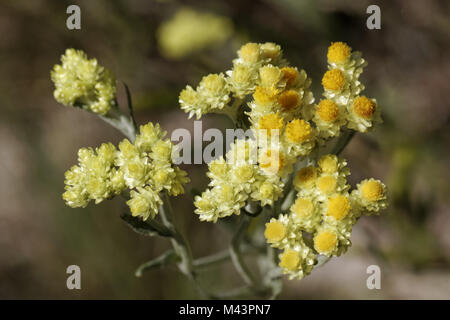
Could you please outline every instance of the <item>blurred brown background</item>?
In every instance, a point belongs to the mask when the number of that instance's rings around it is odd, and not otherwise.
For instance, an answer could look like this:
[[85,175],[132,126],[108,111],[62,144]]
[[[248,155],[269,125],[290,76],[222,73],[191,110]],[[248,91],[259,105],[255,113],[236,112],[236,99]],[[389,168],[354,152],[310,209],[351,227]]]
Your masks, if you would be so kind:
[[[49,72],[67,47],[82,49],[114,72],[117,78],[126,82],[132,90],[138,122],[159,121],[168,132],[179,127],[192,128],[193,124],[178,107],[178,93],[187,84],[196,85],[203,75],[228,69],[238,47],[247,41],[259,42],[272,41],[281,45],[292,64],[304,68],[313,79],[313,89],[319,99],[321,78],[326,66],[326,49],[331,41],[345,41],[356,50],[361,50],[369,63],[362,77],[368,96],[376,97],[383,110],[384,124],[371,134],[357,135],[343,154],[348,159],[352,174],[350,181],[353,185],[363,178],[372,176],[384,180],[390,191],[391,205],[381,217],[363,218],[354,229],[352,240],[354,244],[347,254],[330,262],[301,281],[287,281],[281,298],[296,299],[429,298],[450,299],[450,278],[449,151],[450,1],[308,1],[284,0],[184,1],[106,0],[92,1],[3,0],[0,7],[0,299],[119,299],[198,298],[188,282],[172,268],[149,272],[139,279],[134,277],[134,270],[141,263],[163,252],[168,246],[167,241],[140,237],[125,226],[119,217],[125,208],[121,198],[84,209],[70,209],[62,202],[64,171],[76,162],[76,152],[80,147],[97,145],[104,141],[118,142],[122,138],[119,133],[88,113],[59,105],[53,98]],[[224,17],[217,30],[225,34],[220,41],[205,41],[204,48],[175,58],[162,49],[158,34],[172,38],[157,29],[181,9],[186,7]],[[191,242],[196,258],[227,246],[228,236],[215,225],[200,222],[194,214],[189,188],[205,189],[205,166],[193,165],[186,167],[192,180],[185,195],[175,201],[178,222]],[[366,267],[373,263],[382,268],[382,290],[367,290],[366,285]],[[66,267],[72,264],[80,265],[82,272],[82,290],[66,289]],[[66,29],[66,6],[76,3],[81,7],[82,30]],[[366,9],[372,3],[381,7],[381,30],[368,30]],[[204,280],[218,287],[235,274],[226,265]],[[204,127],[228,125],[221,117],[208,116],[204,118]],[[193,31],[191,41],[196,42],[201,35]],[[123,101],[123,91],[120,87],[119,100]]]

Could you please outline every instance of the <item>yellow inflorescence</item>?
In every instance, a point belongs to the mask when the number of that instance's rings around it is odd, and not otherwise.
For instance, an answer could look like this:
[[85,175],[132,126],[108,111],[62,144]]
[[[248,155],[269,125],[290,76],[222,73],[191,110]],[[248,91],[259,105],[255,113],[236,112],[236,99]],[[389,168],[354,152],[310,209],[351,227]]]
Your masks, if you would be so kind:
[[295,202],[292,209],[294,214],[299,218],[303,218],[311,215],[314,209],[314,207],[313,203],[311,199],[305,198],[298,198]]
[[[201,220],[215,222],[220,218],[242,213],[247,204],[256,202],[263,207],[282,204],[282,210],[288,209],[290,213],[281,213],[267,222],[264,234],[271,246],[280,250],[279,265],[290,278],[300,279],[311,272],[317,261],[317,255],[338,256],[350,248],[352,228],[362,214],[375,214],[387,206],[386,187],[377,180],[363,180],[353,191],[346,178],[350,173],[346,161],[333,154],[322,155],[324,150],[328,150],[327,142],[348,130],[364,132],[381,120],[375,101],[359,95],[364,88],[359,78],[366,63],[359,52],[352,53],[352,49],[344,42],[335,42],[327,49],[328,69],[322,79],[323,97],[317,104],[310,88],[311,81],[306,72],[290,65],[283,57],[281,47],[273,43],[248,43],[241,47],[231,69],[220,74],[204,78],[196,90],[188,86],[180,95],[180,104],[185,111],[199,116],[212,112],[228,114],[237,126],[245,128],[248,123],[253,137],[235,140],[226,156],[210,162],[208,176],[211,181],[208,189],[195,198],[196,211]],[[245,144],[253,147],[251,152],[259,156],[255,162],[247,158],[233,162],[235,151]],[[294,200],[288,189],[292,184],[297,193]],[[270,133],[277,129],[280,140]],[[336,146],[341,145],[338,139]]]
[[348,198],[344,196],[340,195],[336,195],[328,200],[327,216],[328,215],[333,217],[337,220],[341,220],[346,217],[350,210],[350,202]]
[[[271,137],[272,133],[276,133],[280,134],[281,130],[282,129],[284,125],[284,121],[282,117],[281,117],[276,113],[272,114],[269,114],[262,117],[259,121],[259,129],[262,130],[267,130],[267,135]],[[272,131],[272,130],[278,130],[273,132]]]
[[286,228],[281,222],[277,221],[273,221],[266,224],[266,228],[264,234],[268,242],[276,242],[282,240],[286,235]]
[[270,65],[262,67],[259,71],[261,84],[264,87],[272,87],[276,86],[280,79],[282,75],[282,73],[280,69],[274,66]]
[[350,57],[351,53],[351,48],[346,44],[342,42],[334,42],[329,46],[327,56],[329,62],[334,63],[343,63],[347,61]]
[[353,103],[353,109],[356,114],[361,117],[367,119],[371,118],[375,112],[375,103],[371,100],[364,96],[360,96],[362,97],[357,97]]
[[383,193],[383,188],[380,182],[379,182],[375,180],[369,180],[362,184],[361,189],[362,196],[366,199],[370,201],[376,201],[380,199],[382,197]]
[[284,251],[281,257],[279,265],[280,267],[285,268],[289,270],[295,270],[299,264],[301,259],[299,254],[297,251],[290,249],[286,249],[288,250]]
[[320,158],[318,162],[319,167],[323,173],[332,173],[337,172],[338,168],[338,160],[336,156],[334,155],[329,154]]
[[116,105],[114,101],[116,92],[115,78],[111,71],[99,65],[96,59],[88,59],[87,54],[80,50],[67,49],[61,57],[61,65],[55,65],[51,73],[51,78],[55,85],[54,96],[57,101],[65,105],[78,107],[86,109],[98,114],[106,115],[111,108]]
[[280,105],[283,111],[286,111],[284,112],[290,111],[294,109],[299,105],[300,101],[300,97],[297,91],[293,90],[286,90],[288,91],[283,91],[278,97],[278,102]]
[[345,79],[344,75],[342,71],[338,69],[334,69],[327,71],[324,75],[322,79],[322,84],[325,89],[334,91],[338,91],[342,90],[345,84]]
[[329,194],[335,191],[337,182],[337,179],[333,176],[329,176],[325,175],[317,179],[317,186],[323,193],[328,194]]
[[328,231],[324,231],[322,232],[317,234],[314,238],[314,247],[317,251],[318,252],[322,254],[326,254],[332,251],[333,251],[337,244],[337,237],[335,233]]
[[248,43],[241,47],[241,48],[238,52],[239,57],[245,62],[248,63],[253,63],[257,62],[260,57],[260,46],[256,43]]
[[308,166],[303,168],[298,171],[294,179],[294,186],[298,189],[299,189],[312,186],[315,184],[316,177],[317,175],[316,168],[312,166]]
[[323,100],[322,99],[318,105],[317,111],[320,118],[322,120],[326,122],[332,122],[336,120],[339,114],[339,109],[335,102],[331,100],[327,99]]
[[288,140],[292,142],[299,143],[306,141],[310,137],[312,133],[312,129],[309,123],[304,120],[300,119],[294,119],[286,125],[286,131],[285,133]]
[[277,99],[279,92],[276,88],[272,87],[269,88],[265,87],[261,87],[257,86],[255,90],[253,97],[258,104],[265,105],[274,103]]
[[133,143],[126,139],[119,143],[118,150],[111,143],[103,144],[95,150],[85,148],[79,149],[79,165],[71,168],[66,174],[64,199],[70,207],[85,207],[91,199],[98,203],[121,193],[127,189],[130,189],[130,198],[127,203],[133,216],[140,216],[145,220],[149,217],[153,217],[157,214],[159,206],[162,202],[159,193],[165,189],[170,195],[177,195],[184,192],[183,185],[189,181],[185,172],[177,167],[173,166],[171,158],[172,143],[164,138],[165,132],[161,131],[159,125],[148,124],[140,127],[140,132]]

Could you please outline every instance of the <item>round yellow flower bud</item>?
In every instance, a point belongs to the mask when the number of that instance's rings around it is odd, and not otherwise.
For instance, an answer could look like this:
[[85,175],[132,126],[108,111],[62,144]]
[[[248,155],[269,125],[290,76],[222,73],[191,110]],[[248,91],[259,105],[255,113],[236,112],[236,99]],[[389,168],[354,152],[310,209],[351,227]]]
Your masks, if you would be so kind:
[[273,114],[268,114],[260,118],[259,123],[259,129],[262,130],[267,130],[267,136],[271,136],[272,134],[272,130],[278,130],[278,134],[280,134],[281,130],[282,129],[284,124],[283,119],[283,117],[281,117],[276,113],[271,113]]
[[238,52],[239,57],[245,62],[248,63],[254,63],[258,61],[260,57],[260,48],[259,44],[255,43],[248,43],[244,45],[243,45]]
[[281,51],[281,47],[278,45],[274,43],[270,42],[266,42],[260,46],[262,53],[263,57],[266,59],[276,59],[280,57],[282,52]]
[[302,220],[304,218],[309,216],[313,213],[314,207],[314,205],[311,199],[305,198],[298,198],[295,202],[291,209],[295,218],[298,220]]
[[314,238],[314,247],[318,253],[323,254],[328,254],[333,251],[336,247],[337,243],[337,236],[335,233],[328,231],[322,231],[317,234]]
[[328,154],[321,157],[318,162],[319,167],[323,173],[333,173],[337,172],[338,168],[338,160],[337,156],[329,154]]
[[321,100],[318,105],[317,110],[318,116],[319,114],[320,119],[326,122],[332,122],[336,120],[339,114],[339,110],[338,107],[334,101],[327,99],[325,100]]
[[349,199],[345,196],[339,195],[337,195],[333,197],[328,199],[328,204],[327,213],[325,213],[329,216],[333,216],[336,220],[341,220],[346,217],[350,210],[350,204]]
[[257,86],[253,95],[253,97],[256,103],[260,105],[264,105],[273,104],[277,99],[278,94],[278,90],[273,87],[265,88],[267,87],[261,87]]
[[317,173],[316,170],[313,166],[309,166],[301,169],[297,172],[293,182],[296,189],[305,188],[309,188],[315,185],[316,177]]
[[296,143],[301,143],[305,141],[310,138],[312,133],[312,129],[309,123],[306,121],[302,119],[294,119],[287,124],[285,134],[286,134],[286,138],[291,142]]
[[334,69],[327,71],[324,75],[322,79],[322,84],[325,89],[334,91],[338,91],[342,90],[345,84],[345,79],[344,75],[342,71],[338,69]]
[[353,109],[356,114],[361,117],[366,119],[370,119],[373,115],[375,112],[375,103],[371,100],[364,96],[360,96],[362,97],[357,97],[353,103]]
[[373,202],[379,200],[383,195],[383,188],[380,182],[379,182],[375,180],[369,180],[365,182],[364,182],[361,187],[361,193],[364,198],[369,201]]
[[280,261],[279,266],[286,269],[293,271],[296,269],[300,262],[300,254],[296,251],[291,249],[287,249],[282,253]]
[[286,227],[280,222],[276,220],[273,221],[268,223],[266,223],[266,228],[264,234],[265,237],[269,243],[272,243],[280,241],[286,236],[286,231],[287,233]]
[[274,189],[273,185],[269,182],[266,181],[260,186],[259,191],[261,198],[265,199],[269,199],[273,198],[274,193]]
[[342,42],[334,42],[329,46],[327,56],[329,62],[332,63],[343,63],[347,61],[351,54],[351,48],[346,44]]
[[301,99],[300,100],[300,96],[297,91],[293,90],[286,90],[288,91],[284,91],[279,95],[277,100],[281,107],[283,111],[287,112],[291,111],[296,108],[299,104]]
[[274,86],[277,84],[281,77],[281,71],[279,68],[269,65],[263,67],[259,69],[261,85],[265,87],[269,87]]
[[323,176],[317,179],[317,185],[320,190],[321,191],[326,194],[329,194],[335,191],[336,190],[337,180],[335,177],[326,175],[327,176]]

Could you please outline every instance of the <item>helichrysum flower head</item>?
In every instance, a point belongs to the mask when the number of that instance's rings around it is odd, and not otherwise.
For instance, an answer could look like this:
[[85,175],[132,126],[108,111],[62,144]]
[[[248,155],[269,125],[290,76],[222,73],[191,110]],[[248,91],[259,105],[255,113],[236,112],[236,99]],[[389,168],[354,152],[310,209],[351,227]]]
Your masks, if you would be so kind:
[[353,197],[359,205],[366,210],[368,214],[378,214],[380,210],[385,209],[388,203],[387,204],[386,186],[380,181],[372,178],[370,179],[366,179],[362,181],[357,185],[357,189],[352,192]]
[[192,87],[188,86],[180,93],[179,100],[182,109],[189,113],[189,117],[196,115],[197,120],[204,114],[211,112],[219,112],[225,108],[230,99],[230,88],[223,74],[210,74],[210,75],[203,77],[195,91]]
[[115,104],[115,99],[116,89],[114,76],[111,71],[99,65],[96,59],[88,59],[86,54],[82,50],[67,49],[65,53],[61,58],[61,65],[55,65],[51,73],[51,77],[55,87],[54,96],[57,101],[65,105],[80,107],[102,115],[105,115]]
[[351,55],[351,49],[346,43],[340,42],[335,42],[330,45],[328,49],[327,58],[330,63],[341,64],[347,62]]
[[127,203],[133,216],[141,216],[144,220],[156,215],[162,202],[160,194],[164,189],[171,195],[177,195],[184,192],[183,185],[189,182],[186,172],[173,165],[171,156],[172,144],[168,139],[164,139],[165,134],[157,124],[149,123],[140,127],[140,132],[133,143],[126,139],[119,143],[118,149],[110,143],[102,145],[94,150],[90,148],[81,148],[78,153],[79,165],[72,167],[66,174],[66,191],[62,197],[70,207],[85,207],[91,199],[98,203],[121,193],[127,189],[130,189],[130,199]]
[[348,127],[357,131],[361,132],[365,132],[373,126],[374,124],[382,122],[379,107],[374,99],[370,99],[364,96],[357,96],[356,98],[352,99],[350,103],[347,108],[348,114]]
[[[215,222],[219,219],[234,214],[240,214],[247,203],[258,203],[262,206],[274,206],[278,200],[285,205],[290,193],[283,189],[291,183],[297,193],[287,212],[272,218],[266,223],[264,235],[268,244],[281,250],[278,264],[289,278],[302,278],[311,272],[317,260],[317,255],[337,256],[345,252],[351,245],[350,239],[353,226],[363,214],[377,213],[387,206],[385,186],[380,181],[371,179],[362,181],[352,192],[346,178],[351,174],[346,161],[333,154],[326,154],[317,158],[323,152],[319,148],[332,138],[338,137],[343,130],[353,130],[365,132],[381,121],[379,108],[375,101],[359,94],[365,88],[358,79],[366,63],[359,52],[355,52],[343,41],[330,44],[327,55],[328,69],[321,80],[325,97],[316,104],[310,88],[311,82],[305,71],[292,66],[283,58],[281,48],[273,43],[247,43],[238,50],[232,69],[218,75],[209,75],[202,80],[195,90],[188,85],[180,94],[180,103],[183,110],[198,117],[210,112],[227,113],[235,120],[247,116],[252,138],[234,141],[226,157],[211,161],[207,175],[211,180],[208,189],[195,199],[196,212],[201,220]],[[238,126],[243,123],[235,121]]]
[[173,17],[160,25],[157,31],[157,38],[159,47],[162,54],[168,58],[175,59],[180,59],[186,56],[206,48],[216,46],[221,44],[231,36],[233,32],[233,24],[228,18],[209,13],[196,11],[190,8],[184,7],[177,11]]
[[[281,215],[277,218],[273,218],[266,224],[265,235],[268,244],[274,247],[286,250],[280,255],[280,265],[285,273],[292,278],[302,278],[301,274],[296,274],[293,269],[297,264],[297,256],[294,251],[306,250],[305,256],[309,256],[314,262],[317,255],[338,256],[345,252],[351,245],[350,239],[353,225],[357,222],[362,213],[370,214],[377,213],[387,205],[385,193],[385,187],[380,181],[372,179],[362,181],[350,195],[349,191],[350,187],[347,182],[347,177],[350,173],[345,160],[329,154],[319,158],[316,165],[306,166],[298,170],[294,177],[293,184],[298,192],[295,200],[291,205],[289,215]],[[303,241],[306,233],[311,241]],[[305,273],[305,265],[301,269]],[[307,274],[312,270],[313,265]]]

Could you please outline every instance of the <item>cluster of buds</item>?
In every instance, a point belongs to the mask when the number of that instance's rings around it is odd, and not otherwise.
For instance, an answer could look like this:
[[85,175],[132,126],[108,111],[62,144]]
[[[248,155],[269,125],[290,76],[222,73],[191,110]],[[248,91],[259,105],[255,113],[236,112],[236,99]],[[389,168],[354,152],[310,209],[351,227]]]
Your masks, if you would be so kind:
[[287,214],[281,214],[278,218],[273,218],[266,224],[265,235],[267,241],[271,246],[281,249],[280,264],[284,273],[288,274],[290,278],[302,278],[311,272],[317,260],[317,255],[332,256],[338,256],[345,252],[351,244],[350,240],[353,226],[363,214],[375,214],[387,207],[386,188],[382,182],[372,179],[362,181],[354,191],[350,192],[350,186],[347,182],[347,177],[350,173],[346,161],[328,153],[318,160],[317,166],[309,165],[302,168],[297,172],[293,182],[297,195]]
[[107,114],[110,109],[116,105],[115,99],[116,91],[115,77],[111,71],[99,65],[96,59],[88,59],[86,54],[82,50],[67,49],[65,53],[61,58],[61,65],[55,65],[51,73],[51,77],[55,87],[54,96],[57,101],[65,105],[79,107],[101,115]]
[[127,203],[133,216],[140,216],[144,221],[149,217],[155,217],[162,202],[160,195],[161,191],[166,191],[171,195],[175,196],[184,192],[183,185],[189,181],[186,172],[172,164],[172,153],[173,145],[169,139],[163,139],[166,133],[161,130],[158,124],[149,123],[140,127],[140,132],[133,143],[126,139],[120,142],[117,149],[112,143],[105,143],[96,149],[88,148],[79,149],[78,156],[79,163],[66,172],[65,177],[66,192],[62,195],[68,206],[75,207],[84,207],[93,199],[96,204],[119,194],[128,195],[125,191],[129,191],[129,197]]
[[334,256],[344,253],[349,246],[352,227],[363,213],[375,213],[387,206],[385,186],[380,181],[372,179],[362,181],[352,193],[346,177],[350,174],[345,161],[332,154],[327,154],[317,160],[317,155],[322,153],[321,147],[344,132],[348,133],[352,131],[365,132],[381,122],[380,111],[376,101],[360,95],[364,87],[358,79],[367,64],[359,52],[353,52],[347,44],[337,41],[328,48],[328,70],[322,78],[323,98],[317,105],[310,88],[311,82],[305,71],[292,66],[283,58],[280,46],[273,43],[248,43],[240,48],[231,70],[222,73],[205,76],[196,88],[188,86],[180,93],[179,102],[184,111],[199,118],[210,112],[228,114],[239,127],[247,123],[251,133],[250,137],[235,140],[226,155],[210,162],[208,176],[211,180],[208,189],[195,199],[196,212],[201,220],[215,222],[220,218],[235,214],[239,215],[248,203],[257,203],[263,207],[273,207],[277,201],[284,201],[292,184],[297,191],[297,198],[291,207],[289,214],[280,214],[272,218],[266,227],[265,235],[269,244],[281,250],[280,265],[291,278],[301,278],[310,273],[317,261],[317,255]]

